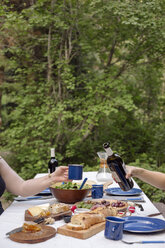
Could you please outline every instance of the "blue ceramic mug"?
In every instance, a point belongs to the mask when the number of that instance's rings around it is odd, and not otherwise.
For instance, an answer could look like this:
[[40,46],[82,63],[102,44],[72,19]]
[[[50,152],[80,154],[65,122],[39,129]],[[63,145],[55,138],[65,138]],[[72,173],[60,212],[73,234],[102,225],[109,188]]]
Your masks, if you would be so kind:
[[103,185],[101,184],[99,185],[95,184],[93,185],[92,186],[92,198],[95,199],[102,198],[103,196]]
[[83,165],[75,164],[69,164],[68,167],[69,167],[68,178],[68,179],[73,180],[80,180],[82,179],[83,171]]
[[109,216],[107,218],[106,216],[106,221],[104,234],[105,238],[113,240],[121,240],[123,236],[123,229],[125,220],[121,218]]

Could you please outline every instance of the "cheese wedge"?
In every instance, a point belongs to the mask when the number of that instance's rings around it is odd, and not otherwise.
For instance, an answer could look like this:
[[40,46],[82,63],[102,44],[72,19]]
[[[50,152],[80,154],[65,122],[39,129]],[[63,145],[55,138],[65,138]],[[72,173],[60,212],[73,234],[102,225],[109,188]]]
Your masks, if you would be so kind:
[[44,210],[41,208],[37,206],[32,207],[28,208],[28,211],[30,215],[35,216],[40,215]]
[[50,204],[48,203],[44,203],[46,204],[38,205],[36,206],[39,207],[44,210],[47,211],[49,211],[50,207]]

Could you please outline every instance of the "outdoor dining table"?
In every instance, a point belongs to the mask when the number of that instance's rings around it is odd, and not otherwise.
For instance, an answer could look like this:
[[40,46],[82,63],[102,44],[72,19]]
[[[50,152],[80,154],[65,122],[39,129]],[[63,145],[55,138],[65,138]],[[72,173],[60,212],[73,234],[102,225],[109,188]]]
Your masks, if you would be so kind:
[[[43,248],[47,247],[48,248],[92,248],[111,247],[115,248],[128,247],[131,245],[124,243],[120,240],[118,241],[106,239],[104,236],[104,230],[87,239],[84,240],[62,235],[58,233],[52,238],[46,241],[40,243],[32,244],[14,242],[8,238],[5,234],[15,228],[22,226],[24,222],[24,214],[27,209],[32,206],[48,203],[52,204],[56,202],[56,199],[53,197],[49,199],[39,199],[24,201],[14,201],[4,212],[0,217],[0,248],[23,248],[28,247]],[[165,230],[161,231],[148,233],[139,233],[129,232],[124,231],[123,238],[124,240],[137,241],[156,241],[165,240]],[[160,213],[153,204],[145,194],[143,191],[140,196],[144,198],[144,202],[139,202],[142,204],[144,211],[141,211],[140,208],[136,207],[136,212],[132,215],[137,216],[147,216],[154,213]],[[149,248],[147,247],[161,248],[165,248],[165,243],[148,244],[144,244],[134,243],[132,247],[142,247]],[[87,177],[90,180],[97,182],[96,177],[96,170],[91,172],[83,172],[83,178]],[[57,228],[65,224],[63,219],[54,222],[56,223],[51,226],[57,229]],[[114,181],[108,188],[119,187]],[[104,195],[103,199],[113,199],[114,196]],[[164,220],[163,216],[161,214],[153,218],[158,218]],[[134,180],[134,188],[140,188],[135,181]],[[39,177],[46,174],[37,174],[36,177]]]

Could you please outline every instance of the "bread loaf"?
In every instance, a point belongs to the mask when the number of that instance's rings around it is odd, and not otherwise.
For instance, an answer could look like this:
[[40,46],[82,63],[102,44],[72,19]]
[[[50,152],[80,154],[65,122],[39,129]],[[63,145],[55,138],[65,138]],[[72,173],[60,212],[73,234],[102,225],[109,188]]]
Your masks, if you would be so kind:
[[83,227],[80,225],[69,223],[68,222],[67,227],[68,229],[75,230],[76,231],[83,230]]
[[91,226],[98,223],[105,221],[105,219],[103,215],[103,214],[96,213],[92,213],[88,212],[89,213],[82,213],[73,215],[71,219],[71,223],[69,223],[67,224],[67,228],[74,230],[80,230],[87,229]]

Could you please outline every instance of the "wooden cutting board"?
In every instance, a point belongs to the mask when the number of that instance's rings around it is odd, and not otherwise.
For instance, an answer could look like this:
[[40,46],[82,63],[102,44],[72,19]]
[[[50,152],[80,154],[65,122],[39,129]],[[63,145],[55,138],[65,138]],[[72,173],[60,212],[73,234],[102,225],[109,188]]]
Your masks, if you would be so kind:
[[48,226],[42,226],[42,227],[41,231],[33,233],[28,232],[26,233],[21,231],[10,235],[9,238],[12,240],[16,242],[23,243],[30,243],[30,244],[42,242],[47,240],[55,236],[56,234],[56,229],[52,227]]
[[[63,218],[64,215],[72,215],[72,213],[70,209],[69,211],[67,211],[60,213],[56,214],[52,214],[49,216],[46,217],[51,217],[55,219],[55,220],[59,220]],[[33,221],[39,218],[38,216],[32,216],[28,213],[27,209],[25,212],[25,216],[24,217],[25,221]]]
[[66,224],[58,228],[57,229],[57,233],[67,236],[69,236],[80,239],[87,239],[91,237],[96,234],[105,229],[105,222],[101,222],[101,223],[96,224],[85,230],[81,230],[77,231],[68,229]]

